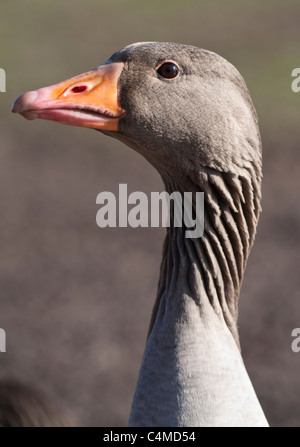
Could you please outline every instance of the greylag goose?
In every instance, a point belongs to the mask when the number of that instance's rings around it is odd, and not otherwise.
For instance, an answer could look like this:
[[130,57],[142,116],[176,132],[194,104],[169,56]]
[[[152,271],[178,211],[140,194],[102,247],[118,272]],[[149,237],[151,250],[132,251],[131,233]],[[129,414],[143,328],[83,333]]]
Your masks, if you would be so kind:
[[185,238],[185,227],[169,226],[164,244],[159,284],[140,372],[129,419],[129,426],[268,426],[267,422],[248,375],[241,354],[237,326],[238,300],[246,263],[254,238],[260,210],[262,165],[261,154],[261,142],[256,113],[243,78],[230,63],[215,53],[195,47],[172,43],[146,42],[130,45],[112,55],[107,61],[93,70],[60,83],[23,94],[14,103],[13,110],[28,119],[42,118],[66,124],[97,129],[120,140],[144,156],[160,173],[167,192],[205,192],[205,228],[201,238]]

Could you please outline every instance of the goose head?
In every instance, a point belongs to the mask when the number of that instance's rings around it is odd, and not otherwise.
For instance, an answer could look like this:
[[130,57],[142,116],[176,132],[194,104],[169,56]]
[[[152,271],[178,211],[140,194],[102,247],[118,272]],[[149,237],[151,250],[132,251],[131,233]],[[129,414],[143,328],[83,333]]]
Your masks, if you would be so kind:
[[223,172],[237,172],[255,161],[259,164],[260,158],[260,141],[256,114],[243,79],[237,70],[227,61],[215,53],[195,47],[171,43],[148,42],[130,45],[112,55],[106,62],[93,70],[55,85],[26,93],[18,98],[13,105],[13,112],[18,112],[28,119],[39,118],[53,120],[67,124],[97,129],[121,140],[140,153],[156,167],[164,177],[172,173],[190,175],[200,166],[213,168]]

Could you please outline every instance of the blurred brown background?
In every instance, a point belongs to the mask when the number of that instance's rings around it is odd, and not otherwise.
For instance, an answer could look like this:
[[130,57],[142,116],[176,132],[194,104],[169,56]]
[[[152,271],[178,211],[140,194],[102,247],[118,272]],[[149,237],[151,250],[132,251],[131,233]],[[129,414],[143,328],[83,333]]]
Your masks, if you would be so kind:
[[43,0],[1,0],[0,5],[0,67],[5,69],[7,77],[7,93],[0,93],[0,237],[1,241],[0,272],[0,325],[7,333],[7,353],[0,353],[1,376],[13,376],[44,390],[63,406],[75,414],[80,425],[126,425],[137,377],[156,289],[164,229],[101,229],[96,226],[96,195],[103,190],[117,193],[119,183],[127,183],[129,191],[161,191],[162,183],[157,173],[138,155],[120,143],[91,130],[38,121],[29,122],[10,113],[11,102],[21,93],[57,82],[90,69],[107,59],[116,50],[130,43],[149,40],[172,41],[190,44],[215,51],[231,61],[245,78],[259,115],[264,146],[263,212],[255,245],[248,264],[240,302],[240,331],[245,363],[268,419],[272,426],[300,426],[300,355],[291,351],[292,329],[300,326],[299,274],[300,220],[299,189],[300,94],[291,91],[291,70],[300,66],[300,5],[298,0],[275,0],[159,1],[115,0],[110,2],[93,0]]

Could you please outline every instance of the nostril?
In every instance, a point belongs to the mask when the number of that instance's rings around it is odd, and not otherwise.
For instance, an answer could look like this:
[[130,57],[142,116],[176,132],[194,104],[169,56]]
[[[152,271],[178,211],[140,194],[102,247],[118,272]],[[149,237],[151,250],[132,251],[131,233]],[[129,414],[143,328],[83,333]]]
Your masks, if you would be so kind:
[[75,93],[79,93],[84,92],[87,88],[87,86],[83,85],[79,86],[76,86],[71,89],[72,92]]

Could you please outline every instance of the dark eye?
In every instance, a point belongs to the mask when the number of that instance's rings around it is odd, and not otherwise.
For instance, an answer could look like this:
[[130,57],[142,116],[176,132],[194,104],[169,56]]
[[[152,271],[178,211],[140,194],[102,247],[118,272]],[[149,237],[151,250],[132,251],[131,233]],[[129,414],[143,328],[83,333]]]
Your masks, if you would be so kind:
[[177,77],[179,73],[179,69],[177,65],[175,63],[171,62],[165,62],[157,69],[157,73],[161,76],[167,79],[172,79]]

